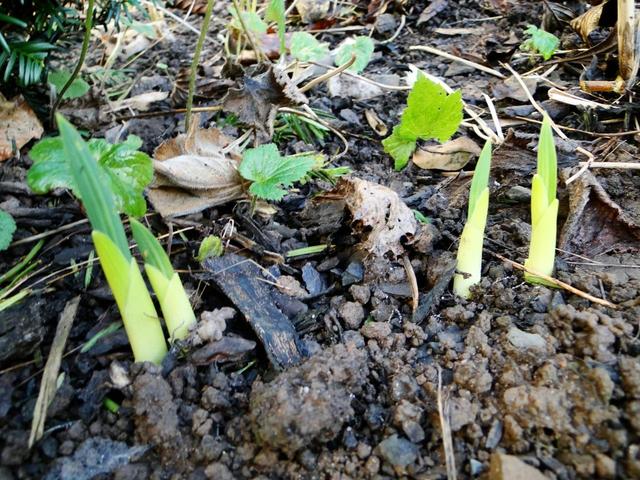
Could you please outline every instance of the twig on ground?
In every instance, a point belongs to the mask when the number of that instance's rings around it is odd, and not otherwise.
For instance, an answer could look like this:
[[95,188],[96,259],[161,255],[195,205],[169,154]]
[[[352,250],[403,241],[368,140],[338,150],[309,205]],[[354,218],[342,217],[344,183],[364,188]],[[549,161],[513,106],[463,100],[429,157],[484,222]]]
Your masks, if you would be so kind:
[[530,269],[521,264],[520,264],[494,252],[491,252],[492,255],[501,260],[510,264],[515,268],[536,276],[556,286],[588,300],[594,303],[608,307],[613,309],[617,309],[617,305],[603,299],[595,297],[568,284],[557,279]]
[[455,61],[474,68],[484,72],[502,79],[506,79],[506,76],[496,70],[477,63],[473,62],[438,49],[433,47],[427,46],[410,46],[409,49],[411,51],[424,51],[450,60]]
[[419,290],[416,275],[410,260],[409,256],[405,254],[402,258],[404,268],[408,278],[412,296],[412,303],[411,301],[412,312],[415,313],[418,307],[419,301]]
[[[538,104],[527,87],[522,78],[510,65],[503,63],[502,65],[509,70],[520,85],[533,107],[542,115],[546,115],[546,111]],[[574,150],[586,156],[588,160],[585,165],[582,166],[578,172],[566,180],[565,184],[568,185],[574,181],[587,170],[594,160],[595,156],[578,145]],[[559,136],[566,141],[571,142],[571,141],[549,116],[550,125]]]
[[448,411],[448,406],[443,398],[442,389],[442,370],[440,366],[437,366],[438,374],[437,403],[444,451],[447,475],[448,480],[457,480],[457,474],[455,462],[455,457]]
[[318,77],[317,77],[298,89],[302,94],[315,86],[325,81],[334,76],[338,75],[350,67],[356,61],[356,56],[353,54],[350,60],[344,64],[329,71]]
[[387,44],[393,42],[399,35],[404,27],[406,23],[406,17],[403,13],[400,20],[400,25],[391,37],[385,40],[380,42],[380,44]]

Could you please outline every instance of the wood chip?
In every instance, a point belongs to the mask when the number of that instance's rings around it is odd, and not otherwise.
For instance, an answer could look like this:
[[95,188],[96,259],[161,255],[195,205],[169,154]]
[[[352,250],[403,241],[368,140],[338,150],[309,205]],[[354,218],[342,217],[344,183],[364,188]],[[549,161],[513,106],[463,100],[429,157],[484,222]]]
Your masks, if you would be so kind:
[[23,97],[19,96],[9,101],[5,101],[0,94],[0,161],[6,160],[16,155],[23,146],[33,139],[38,139],[43,135],[44,130],[38,118]]

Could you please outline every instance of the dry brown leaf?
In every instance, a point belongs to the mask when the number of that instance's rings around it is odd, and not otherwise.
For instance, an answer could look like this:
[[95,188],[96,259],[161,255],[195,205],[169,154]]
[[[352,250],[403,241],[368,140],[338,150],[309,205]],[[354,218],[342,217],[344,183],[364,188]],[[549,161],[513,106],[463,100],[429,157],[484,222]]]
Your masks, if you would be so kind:
[[365,116],[368,123],[372,130],[381,137],[385,137],[388,133],[388,129],[384,122],[380,119],[374,110],[370,109],[365,109]]
[[441,12],[446,8],[448,4],[448,0],[432,0],[430,4],[423,10],[419,17],[417,21],[417,25],[427,22]]
[[193,13],[193,14],[204,15],[206,11],[207,0],[174,0],[173,7],[174,8]]
[[[528,95],[522,88],[519,82],[515,77],[511,76],[503,81],[496,83],[493,87],[492,92],[495,100],[501,100],[509,98],[522,102],[528,102]],[[526,77],[522,77],[523,82],[532,95],[536,93],[538,81],[536,78]]]
[[244,77],[242,86],[237,89],[230,89],[223,100],[223,110],[237,115],[240,122],[255,127],[260,134],[269,139],[273,136],[273,125],[278,108],[285,106],[294,106],[308,103],[308,99],[299,90],[286,73],[280,66],[275,65],[263,73],[254,77]]
[[298,0],[296,3],[296,8],[300,16],[303,23],[308,24],[323,20],[328,17],[329,10],[332,2],[329,0]]
[[589,43],[589,34],[599,27],[604,27],[613,26],[616,21],[616,2],[605,1],[591,8],[581,15],[577,17],[570,22],[570,26],[577,32],[585,43]]
[[237,169],[242,156],[233,148],[227,153],[224,149],[233,141],[216,128],[202,129],[197,127],[199,122],[197,116],[192,122],[189,132],[178,136],[163,143],[154,151],[154,169],[157,177],[148,192],[149,199],[158,212],[164,217],[174,217],[197,212],[213,206],[219,205],[244,197],[244,191],[241,178]]
[[416,151],[413,156],[413,163],[417,166],[423,169],[454,171],[462,169],[469,161],[472,157],[480,154],[481,149],[474,141],[467,137],[460,137],[441,145],[436,145],[424,147]]
[[153,103],[165,100],[169,94],[168,92],[154,91],[143,93],[111,104],[111,110],[115,112],[124,109],[130,109],[138,111],[147,111]]
[[347,178],[341,180],[333,191],[328,194],[332,198],[342,198],[351,215],[355,228],[359,229],[363,239],[361,245],[365,250],[380,258],[390,251],[397,257],[404,253],[403,240],[413,236],[418,228],[413,212],[399,197],[397,193],[387,187],[364,180],[355,178]]
[[[586,255],[592,258],[601,253],[614,250],[619,247],[624,249],[632,245],[634,249],[640,248],[640,226],[615,202],[611,198],[595,176],[588,169],[574,182],[568,186],[569,194],[569,213],[560,235],[559,248],[575,253]],[[561,173],[565,179],[575,172],[567,169]]]
[[44,132],[42,125],[33,111],[21,95],[13,99],[5,102],[0,94],[0,162],[12,157],[26,144],[33,139],[39,139]]

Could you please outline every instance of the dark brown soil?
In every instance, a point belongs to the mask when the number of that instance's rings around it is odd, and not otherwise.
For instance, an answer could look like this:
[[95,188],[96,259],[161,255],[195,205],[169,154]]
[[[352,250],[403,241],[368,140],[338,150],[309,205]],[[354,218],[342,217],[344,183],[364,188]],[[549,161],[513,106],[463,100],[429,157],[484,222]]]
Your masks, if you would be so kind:
[[[561,250],[556,261],[556,277],[587,293],[618,304],[617,310],[598,305],[566,291],[528,284],[520,273],[493,253],[523,263],[530,235],[528,190],[535,163],[537,125],[515,125],[494,154],[483,279],[468,302],[450,293],[451,268],[465,218],[469,176],[453,177],[411,166],[397,173],[363,114],[372,108],[390,129],[405,106],[405,92],[390,92],[367,101],[330,96],[325,85],[309,92],[311,106],[331,113],[349,141],[349,152],[337,162],[352,167],[354,176],[390,187],[412,208],[431,218],[405,247],[420,288],[421,306],[412,314],[409,281],[401,258],[363,256],[358,247],[363,233],[343,215],[327,218],[325,210],[309,214],[310,199],[328,185],[312,182],[287,195],[270,218],[256,216],[249,222],[242,208],[227,205],[177,220],[171,228],[196,227],[173,239],[171,258],[189,289],[198,293],[197,313],[234,306],[207,278],[193,257],[204,235],[220,232],[230,220],[262,249],[229,248],[256,261],[277,277],[289,276],[306,290],[297,299],[282,294],[273,301],[296,328],[306,360],[284,371],[274,369],[242,314],[225,315],[227,337],[254,340],[259,348],[217,351],[205,365],[175,347],[162,366],[133,364],[123,329],[102,338],[85,353],[78,349],[99,331],[120,320],[116,307],[97,265],[85,284],[85,270],[66,268],[87,258],[92,248],[86,223],[48,237],[38,257],[46,268],[25,284],[34,290],[23,302],[0,314],[0,479],[326,479],[447,478],[439,400],[445,403],[459,478],[504,478],[488,473],[493,454],[513,454],[548,478],[640,478],[640,254],[640,178],[630,170],[593,170],[568,188],[560,182]],[[500,68],[499,61],[509,62],[522,73],[532,66],[516,52],[527,24],[540,24],[544,1],[431,1],[388,6],[386,23],[406,14],[406,26],[395,41],[377,45],[374,59],[363,75],[405,75],[410,64],[442,77],[452,88],[461,88],[466,102],[485,109],[483,93],[495,96],[499,78],[407,47],[427,44]],[[18,240],[85,218],[76,201],[64,191],[41,198],[30,193],[23,180],[30,163],[27,147],[21,157],[5,161],[0,170],[0,206],[16,217]],[[182,114],[118,121],[99,107],[105,103],[96,90],[91,97],[66,106],[63,111],[77,126],[113,140],[131,134],[142,136],[146,152],[182,131]],[[29,451],[27,444],[40,378],[58,318],[67,301],[79,293],[83,299],[62,360],[60,386],[48,410],[45,436]],[[160,42],[134,63],[132,95],[153,90],[170,92],[179,69],[189,64],[196,35],[178,28],[173,43]],[[608,161],[630,161],[639,155],[633,137],[615,140],[569,132],[588,151],[602,151]],[[555,105],[555,121],[577,129],[611,130],[595,113]],[[275,266],[258,251],[285,251],[328,242],[336,246],[321,254]],[[558,141],[561,178],[569,178],[581,160],[572,147]],[[548,79],[566,87],[577,85],[580,70],[563,63]],[[0,255],[0,272],[4,272],[32,247],[28,242]],[[527,102],[506,98],[496,102],[501,115],[516,108],[535,119]],[[218,3],[210,38],[222,31],[227,5]],[[444,7],[430,20],[417,26],[419,14],[433,3]],[[316,147],[331,155],[343,149],[337,136]],[[225,114],[203,114],[202,123],[223,125]],[[215,59],[222,45],[207,43],[202,59]],[[154,111],[182,106],[175,97],[153,105]],[[289,153],[310,147],[288,140],[278,146]],[[444,35],[437,28],[471,28],[475,33]],[[567,27],[561,39],[568,48],[579,42]],[[336,45],[346,33],[323,33],[322,39]],[[101,61],[102,52],[95,47],[88,61],[89,68]],[[548,84],[540,83],[535,98],[546,101]],[[104,407],[105,397],[120,405],[116,413]],[[164,234],[169,227],[152,216],[155,229]],[[372,36],[380,42],[393,34],[379,29]],[[227,124],[224,132],[237,137],[240,127]],[[474,137],[472,129],[461,128],[461,133]]]

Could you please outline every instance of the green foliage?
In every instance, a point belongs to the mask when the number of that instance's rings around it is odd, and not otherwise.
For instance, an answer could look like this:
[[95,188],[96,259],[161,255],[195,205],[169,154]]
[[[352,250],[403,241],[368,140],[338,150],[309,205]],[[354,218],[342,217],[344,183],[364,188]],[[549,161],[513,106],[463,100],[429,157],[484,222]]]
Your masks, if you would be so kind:
[[[268,26],[262,19],[258,13],[254,11],[241,11],[240,16],[248,30],[255,35],[265,34],[267,32]],[[238,13],[232,5],[229,9],[232,16],[232,20],[229,25],[229,27],[239,31],[243,30],[240,22]]]
[[[79,77],[76,77],[70,85],[64,95],[64,99],[75,99],[84,96],[89,91],[90,86],[86,81]],[[71,76],[71,72],[63,70],[49,72],[47,81],[55,90],[56,94],[61,91],[64,86]]]
[[100,168],[89,146],[82,138],[74,126],[58,113],[56,120],[61,134],[58,138],[64,150],[55,152],[68,162],[68,167],[66,171],[84,205],[93,229],[103,233],[113,242],[127,260],[131,259],[125,232],[116,209],[112,194],[107,185],[108,181],[104,170]]
[[[143,193],[144,188],[151,182],[153,175],[152,162],[148,155],[137,150],[143,143],[137,136],[129,136],[125,142],[113,145],[102,139],[91,139],[86,145],[98,171],[104,187],[108,188],[113,197],[117,211],[134,216],[142,216],[147,208]],[[85,201],[84,197],[74,178],[72,163],[66,153],[65,142],[61,136],[41,140],[32,148],[29,154],[34,162],[27,175],[27,182],[34,192],[41,194],[56,188],[70,188],[77,197]]]
[[545,61],[550,59],[556,52],[560,44],[560,40],[553,34],[538,28],[530,24],[524,33],[530,37],[521,44],[521,50],[540,53]]
[[373,41],[370,37],[362,36],[347,38],[338,48],[335,55],[335,62],[336,66],[340,66],[350,61],[353,55],[356,57],[355,62],[346,70],[356,73],[363,71],[370,61],[374,51],[374,46]]
[[[285,113],[280,113],[276,118],[277,125],[274,129],[274,141],[278,142],[289,139],[297,138],[308,144],[312,144],[316,141],[323,145],[326,136],[329,132],[328,128],[312,119],[295,114]],[[316,112],[319,116],[334,118],[324,112],[320,113]]]
[[252,194],[261,199],[278,201],[288,192],[284,189],[289,187],[295,182],[304,178],[317,162],[314,158],[307,156],[298,157],[292,156],[282,157],[275,144],[267,144],[251,149],[247,149],[244,153],[242,161],[239,167],[239,171],[243,178],[252,181],[249,190]]
[[[71,2],[63,0],[2,0],[0,4],[0,77],[4,83],[13,82],[22,87],[36,84],[42,81],[48,55],[56,48],[61,38],[82,28],[79,11],[83,2]],[[140,0],[97,0],[96,16],[93,23],[105,25],[113,20],[118,25],[123,13],[129,18],[129,9],[141,7]]]
[[[549,276],[552,275],[555,261],[555,255],[557,224],[557,216],[559,203],[556,197],[557,171],[557,157],[549,118],[545,114],[539,140],[537,162],[537,172],[532,179],[531,204],[531,226],[532,230],[528,257],[525,262],[524,266],[533,272]],[[534,274],[525,273],[525,279],[532,283],[549,284],[546,280]]]
[[218,236],[214,235],[209,235],[203,239],[199,247],[197,256],[195,257],[198,262],[202,262],[209,258],[214,257],[218,257],[222,255],[224,251],[222,240]]
[[419,211],[415,209],[412,210],[417,221],[422,224],[427,224],[431,223],[431,220],[426,216]]
[[296,32],[292,34],[290,44],[290,52],[293,57],[302,62],[319,61],[329,54],[329,50],[327,44],[319,41],[312,35],[306,32]]
[[277,22],[278,30],[278,34],[280,45],[280,54],[284,55],[286,47],[285,46],[285,24],[286,20],[285,15],[285,5],[284,0],[270,0],[265,13],[265,17],[267,21],[273,21]]
[[142,224],[131,217],[130,222],[131,230],[145,263],[153,266],[161,272],[164,276],[169,277],[173,276],[174,271],[167,254],[153,234]]
[[454,277],[454,292],[465,299],[470,297],[470,287],[480,282],[482,266],[482,256],[485,228],[488,214],[489,196],[488,184],[491,162],[491,143],[487,141],[479,157],[471,184],[469,199],[468,217],[460,239],[457,256],[456,273]]
[[402,115],[400,124],[394,127],[392,134],[383,141],[384,150],[394,158],[396,170],[400,170],[406,166],[415,148],[418,139],[424,140],[435,139],[442,143],[448,141],[457,130],[463,118],[463,104],[460,90],[448,95],[442,86],[428,79],[420,73],[408,97],[407,106]]
[[14,220],[10,214],[0,209],[0,251],[6,250],[12,241],[13,235],[16,229],[16,225]]

